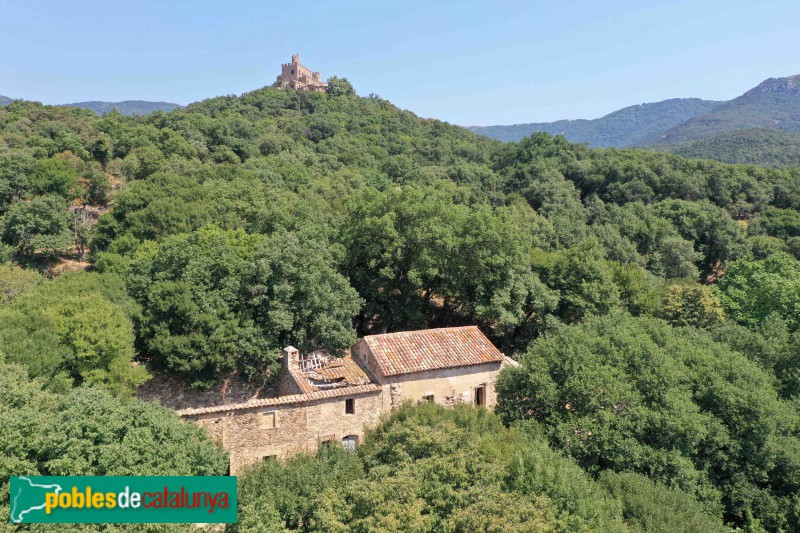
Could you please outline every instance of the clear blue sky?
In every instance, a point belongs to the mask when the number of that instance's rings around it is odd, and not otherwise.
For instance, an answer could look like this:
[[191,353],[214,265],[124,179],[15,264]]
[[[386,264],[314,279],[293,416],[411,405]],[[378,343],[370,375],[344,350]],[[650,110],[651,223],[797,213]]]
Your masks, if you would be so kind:
[[326,78],[333,74],[348,77],[362,96],[373,92],[421,115],[464,125],[502,124],[575,118],[595,118],[624,106],[676,97],[731,99],[767,78],[800,73],[798,37],[799,1],[535,1],[349,1],[135,0],[72,1],[0,0],[0,94],[52,104],[89,100],[147,99],[186,103],[222,94],[238,94],[272,83],[291,53],[301,52],[303,62]]

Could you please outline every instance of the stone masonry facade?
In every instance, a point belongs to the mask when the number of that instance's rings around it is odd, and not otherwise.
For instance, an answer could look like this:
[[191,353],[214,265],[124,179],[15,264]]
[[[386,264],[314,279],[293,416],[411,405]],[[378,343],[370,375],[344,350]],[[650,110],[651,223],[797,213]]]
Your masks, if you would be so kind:
[[285,459],[299,453],[316,451],[320,445],[332,443],[352,449],[363,440],[365,429],[375,427],[384,415],[405,402],[431,402],[444,405],[467,403],[492,409],[496,403],[495,382],[499,371],[506,365],[517,364],[499,352],[475,326],[367,336],[361,339],[340,358],[319,352],[302,355],[291,346],[284,349],[277,396],[219,405],[189,407],[178,411],[182,418],[196,422],[223,445],[230,455],[230,474],[236,474],[244,467],[269,458]]
[[300,63],[300,57],[298,53],[292,56],[291,63],[283,64],[281,74],[277,77],[276,84],[283,88],[291,88],[297,90],[321,92],[325,92],[327,88],[327,83],[320,80],[320,72],[312,71]]

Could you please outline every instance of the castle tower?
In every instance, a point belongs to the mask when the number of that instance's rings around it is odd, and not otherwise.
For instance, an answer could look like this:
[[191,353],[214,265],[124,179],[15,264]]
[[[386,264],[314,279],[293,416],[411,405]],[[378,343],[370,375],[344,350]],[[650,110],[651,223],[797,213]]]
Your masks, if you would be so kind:
[[300,90],[320,92],[325,92],[327,88],[327,83],[321,81],[320,73],[312,71],[301,64],[299,54],[292,54],[291,63],[282,64],[282,73],[277,77],[276,84],[283,88],[291,88],[296,90]]

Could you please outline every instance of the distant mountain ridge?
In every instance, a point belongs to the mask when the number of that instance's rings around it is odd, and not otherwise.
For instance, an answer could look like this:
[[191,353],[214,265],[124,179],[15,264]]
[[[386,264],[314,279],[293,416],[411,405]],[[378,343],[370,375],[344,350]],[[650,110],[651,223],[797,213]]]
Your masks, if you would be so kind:
[[793,133],[800,133],[800,74],[783,78],[770,78],[752,89],[705,114],[697,116],[663,132],[655,142],[660,143],[672,143],[705,138],[724,133],[755,128],[775,130]]
[[781,78],[770,78],[730,101],[720,102],[696,99],[675,99],[649,104],[627,107],[600,118],[592,120],[567,120],[548,123],[537,123],[469,128],[474,132],[503,141],[516,141],[535,132],[564,135],[571,142],[585,143],[593,147],[641,147],[671,152],[687,157],[713,159],[729,163],[743,163],[767,166],[800,166],[800,74]]
[[554,135],[563,135],[572,142],[586,143],[594,147],[627,147],[650,143],[662,132],[697,116],[705,114],[725,103],[694,98],[677,99],[677,98],[654,103],[648,103],[626,107],[600,118],[591,120],[564,120],[547,123],[533,123],[504,126],[472,127],[467,128],[475,132],[504,142],[517,141],[536,132],[544,132]]
[[[93,101],[65,104],[59,104],[58,107],[77,107],[91,110],[99,115],[103,115],[116,109],[122,114],[127,116],[138,115],[146,115],[156,111],[162,111],[166,112],[183,107],[178,104],[166,102],[156,102],[137,100],[129,100],[127,101],[113,102]],[[0,106],[4,106],[10,104],[14,99],[0,95]]]

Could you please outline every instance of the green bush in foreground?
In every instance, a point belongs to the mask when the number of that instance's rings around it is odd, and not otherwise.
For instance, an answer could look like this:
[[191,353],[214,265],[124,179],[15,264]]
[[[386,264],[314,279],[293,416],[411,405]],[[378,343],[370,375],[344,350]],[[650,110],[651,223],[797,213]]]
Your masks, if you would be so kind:
[[594,318],[576,326],[560,329],[556,334],[538,341],[522,358],[520,367],[505,370],[497,381],[500,400],[497,411],[505,421],[537,420],[551,444],[574,458],[589,473],[636,471],[699,498],[707,511],[733,522],[744,523],[749,513],[773,530],[799,529],[797,493],[800,487],[800,419],[792,404],[779,398],[774,376],[726,344],[712,340],[711,334],[698,329],[673,327],[660,320],[619,314]]
[[[191,424],[185,424],[171,411],[156,405],[134,400],[126,405],[99,387],[80,387],[60,396],[43,390],[39,381],[29,381],[25,368],[0,362],[0,438],[0,528],[8,527],[9,499],[9,478],[14,475],[224,475],[227,469],[227,457],[223,450],[209,441],[203,430]],[[169,526],[159,529],[148,526],[119,526],[106,528],[102,526],[85,526],[86,530],[102,529],[109,531],[132,530],[175,530]],[[30,530],[52,530],[52,526],[34,527]]]
[[536,425],[507,429],[493,413],[463,405],[450,409],[434,405],[406,406],[396,411],[375,430],[369,433],[363,446],[354,455],[337,447],[323,447],[315,456],[301,456],[284,463],[268,461],[240,477],[239,523],[229,527],[229,531],[246,532],[311,531],[446,531],[450,532],[561,531],[687,531],[724,531],[718,520],[708,515],[691,496],[658,485],[637,474],[607,476],[597,482],[569,460],[552,451],[536,433]]

